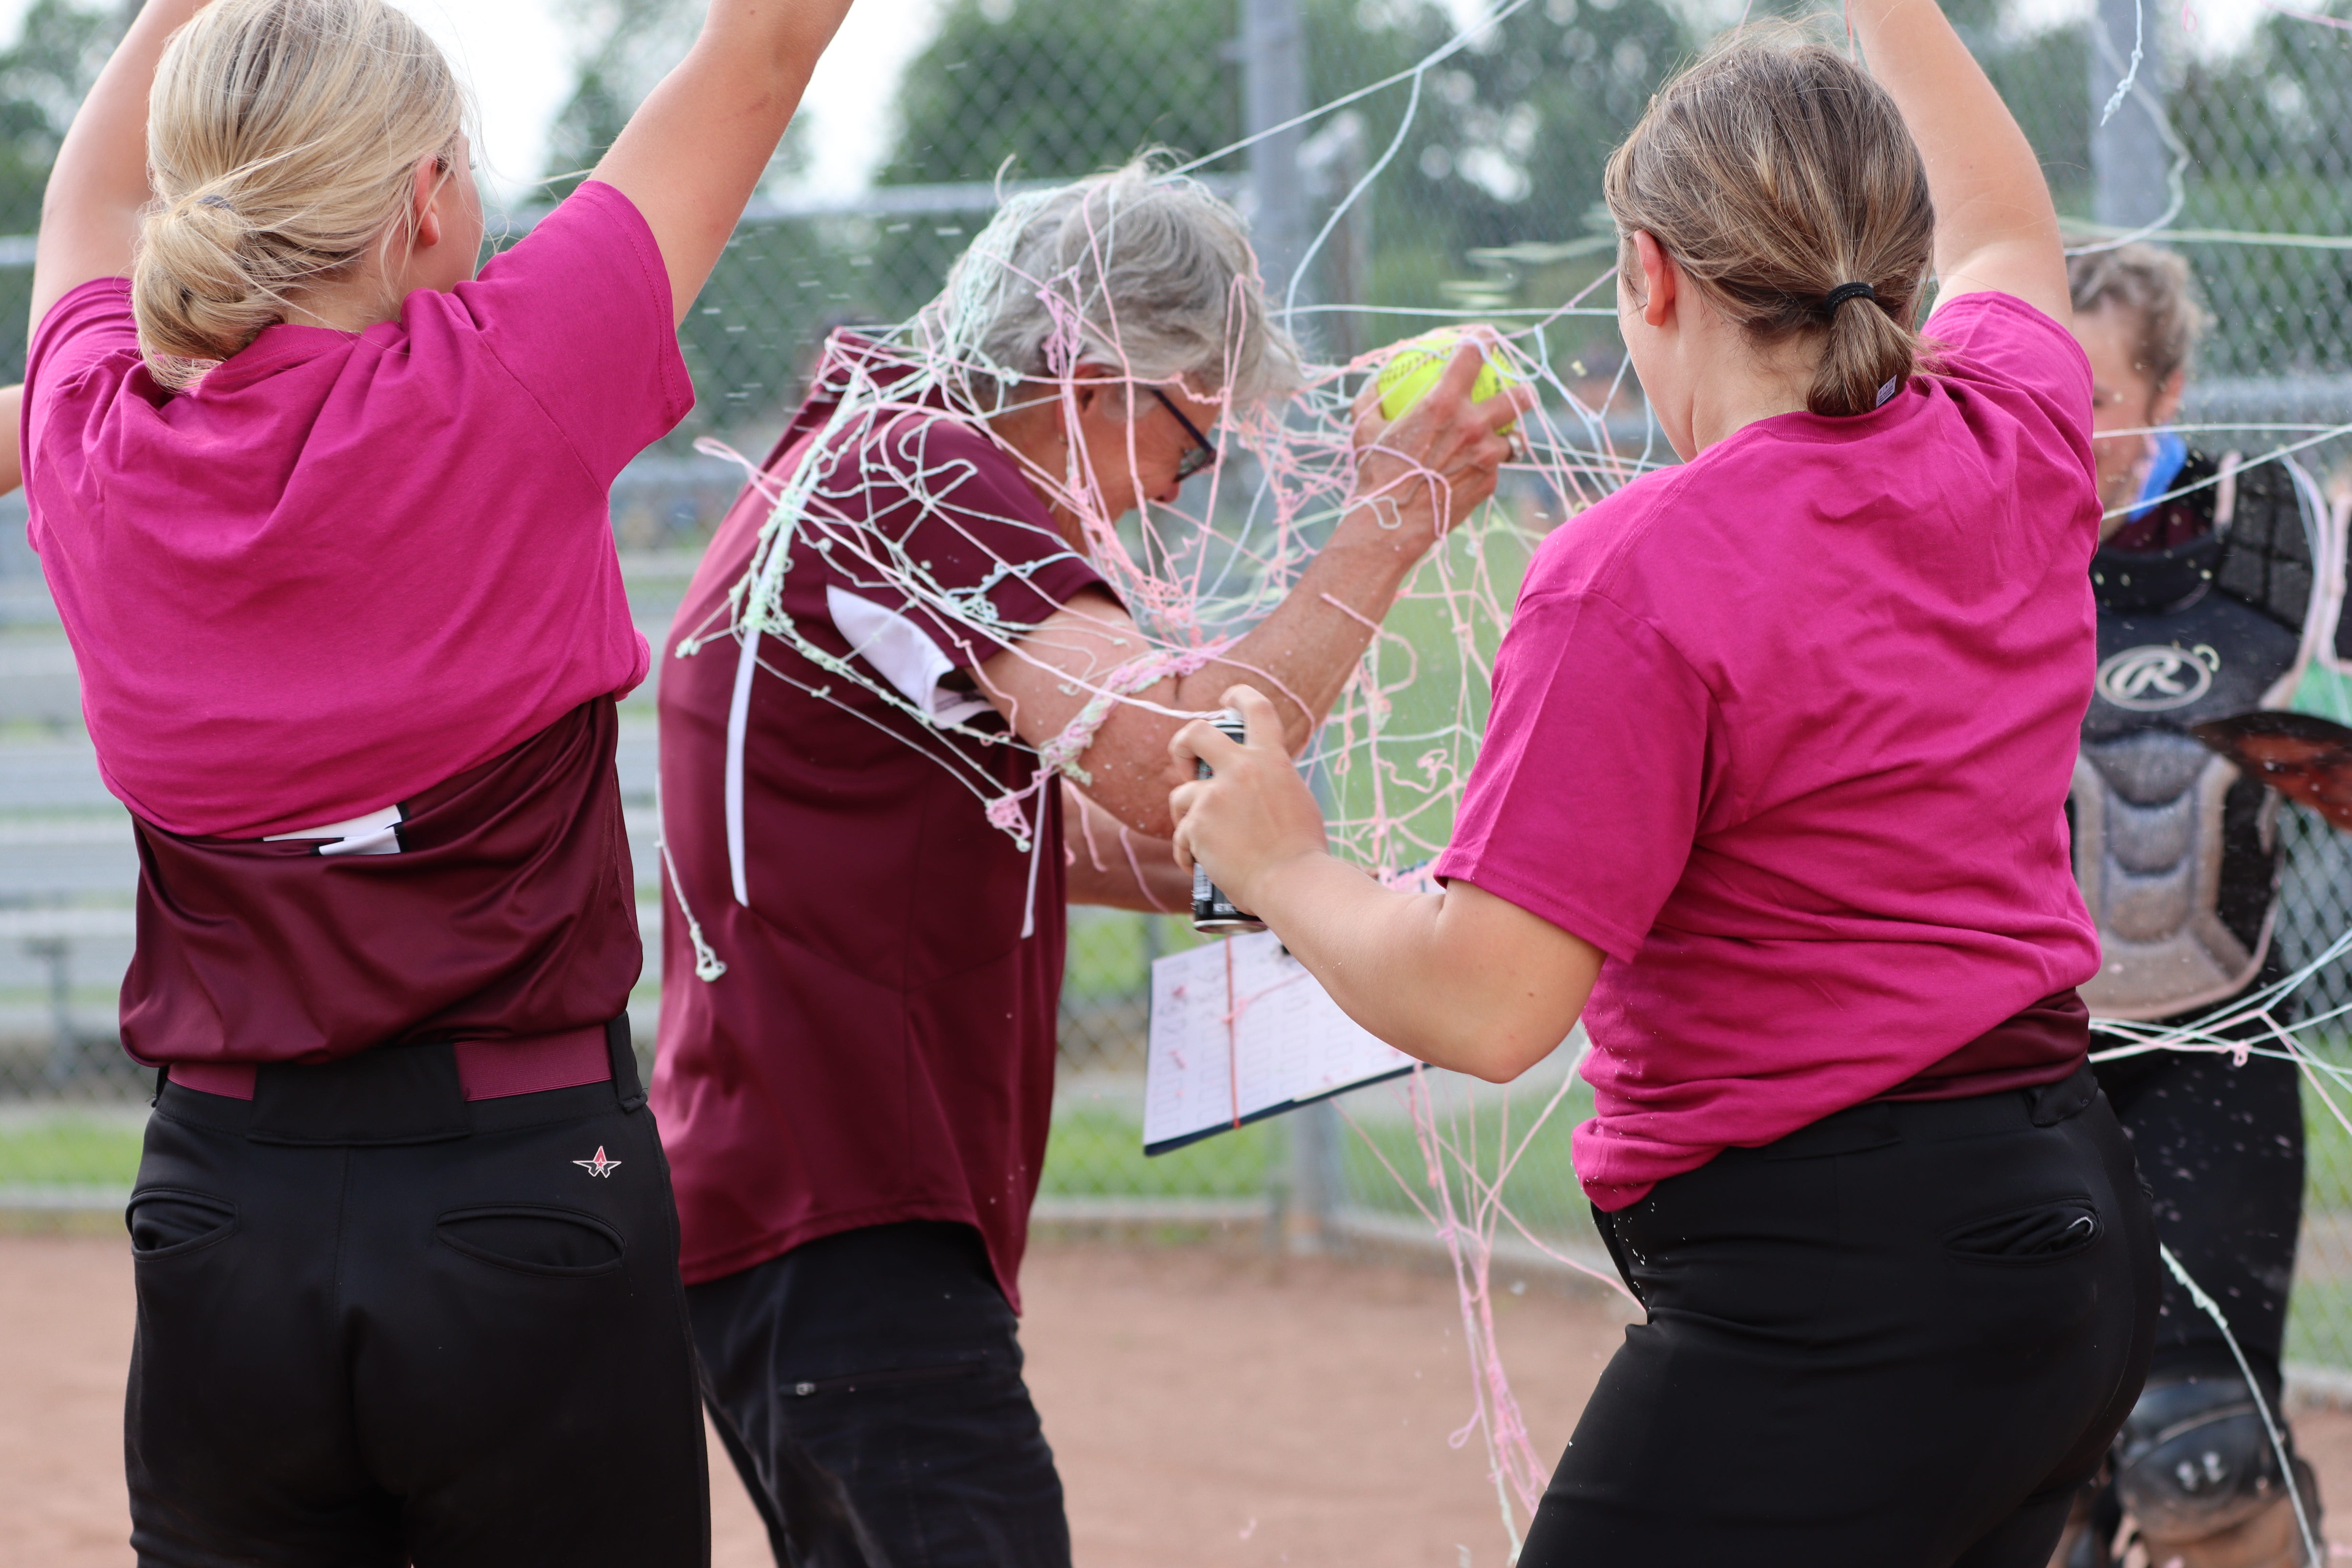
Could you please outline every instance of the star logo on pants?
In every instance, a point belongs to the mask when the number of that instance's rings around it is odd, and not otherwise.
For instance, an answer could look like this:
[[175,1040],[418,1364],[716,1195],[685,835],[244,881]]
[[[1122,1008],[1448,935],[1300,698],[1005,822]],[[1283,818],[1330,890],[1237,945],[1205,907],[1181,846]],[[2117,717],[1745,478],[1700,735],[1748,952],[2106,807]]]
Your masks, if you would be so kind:
[[604,1147],[600,1145],[593,1158],[575,1160],[572,1163],[588,1171],[591,1175],[599,1178],[608,1178],[612,1171],[617,1168],[622,1162],[608,1159]]

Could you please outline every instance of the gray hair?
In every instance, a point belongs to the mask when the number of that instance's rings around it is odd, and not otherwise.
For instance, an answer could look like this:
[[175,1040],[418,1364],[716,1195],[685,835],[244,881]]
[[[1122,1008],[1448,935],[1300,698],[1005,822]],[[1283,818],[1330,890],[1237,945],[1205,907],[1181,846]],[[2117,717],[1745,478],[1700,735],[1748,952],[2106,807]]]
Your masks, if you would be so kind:
[[1236,409],[1294,392],[1305,380],[1299,346],[1271,315],[1242,216],[1198,181],[1163,172],[1157,156],[1145,155],[1116,170],[1010,200],[952,267],[943,290],[913,323],[919,338],[978,406],[999,405],[1023,381],[1060,378],[1084,362],[1113,367],[1140,382],[1168,382],[1181,376],[1202,391],[1223,392]]

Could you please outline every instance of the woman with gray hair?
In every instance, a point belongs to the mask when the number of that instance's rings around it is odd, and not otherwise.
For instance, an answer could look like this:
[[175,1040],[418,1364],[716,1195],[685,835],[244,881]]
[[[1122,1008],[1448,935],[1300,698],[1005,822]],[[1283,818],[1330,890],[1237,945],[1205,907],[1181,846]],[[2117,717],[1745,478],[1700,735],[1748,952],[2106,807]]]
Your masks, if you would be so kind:
[[1216,462],[1211,427],[1286,397],[1303,380],[1297,347],[1270,315],[1240,218],[1201,185],[1140,163],[1008,204],[913,323],[881,339],[835,334],[805,403],[717,535],[677,616],[660,695],[662,793],[668,857],[659,1061],[653,1089],[681,1205],[684,1272],[709,1407],[786,1563],[1066,1564],[1061,1486],[1020,1373],[1017,1275],[1047,1139],[1067,902],[1178,908],[1187,887],[1168,849],[1169,738],[1239,681],[1276,702],[1295,753],[1334,701],[1407,575],[1438,537],[1491,494],[1521,396],[1471,401],[1479,353],[1459,353],[1434,391],[1391,426],[1360,405],[1353,491],[1328,542],[1261,625],[1213,657],[1156,654],[1105,578],[1116,520]]

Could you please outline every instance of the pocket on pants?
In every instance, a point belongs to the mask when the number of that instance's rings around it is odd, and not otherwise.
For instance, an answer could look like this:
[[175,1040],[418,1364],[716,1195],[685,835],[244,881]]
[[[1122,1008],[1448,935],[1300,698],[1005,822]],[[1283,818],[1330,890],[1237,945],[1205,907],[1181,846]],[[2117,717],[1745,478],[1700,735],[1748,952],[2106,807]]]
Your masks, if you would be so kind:
[[2035,1265],[2061,1261],[2088,1251],[2105,1233],[2105,1224],[2094,1202],[2080,1194],[2042,1200],[1969,1221],[1948,1230],[1942,1237],[1948,1255],[1963,1261],[1996,1265]]
[[125,1212],[126,1226],[131,1235],[134,1261],[149,1261],[171,1258],[199,1250],[233,1234],[238,1222],[236,1205],[223,1197],[192,1189],[156,1187],[135,1192]]
[[436,1224],[436,1239],[462,1255],[496,1267],[550,1278],[589,1278],[620,1269],[625,1258],[625,1243],[619,1232],[602,1219],[580,1211],[542,1205],[502,1205],[456,1209],[441,1215]]

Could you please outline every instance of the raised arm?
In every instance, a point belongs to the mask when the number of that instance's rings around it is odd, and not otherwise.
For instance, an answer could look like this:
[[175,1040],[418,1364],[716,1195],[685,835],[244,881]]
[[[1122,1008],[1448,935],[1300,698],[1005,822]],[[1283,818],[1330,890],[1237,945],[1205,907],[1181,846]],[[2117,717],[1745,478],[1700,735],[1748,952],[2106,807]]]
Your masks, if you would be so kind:
[[45,192],[31,292],[31,322],[37,327],[49,307],[77,286],[93,279],[129,275],[141,211],[152,195],[147,175],[147,104],[158,65],[171,36],[203,8],[207,0],[147,0],[78,110],[60,147]]
[[1234,742],[1206,724],[1189,724],[1172,742],[1181,773],[1201,758],[1213,768],[1213,780],[1188,782],[1175,790],[1178,858],[1204,863],[1220,888],[1266,922],[1348,1015],[1385,1042],[1425,1062],[1501,1083],[1511,1080],[1556,1049],[1577,1022],[1605,959],[1600,949],[1509,901],[1457,879],[1438,894],[1393,891],[1328,853],[1319,809],[1287,757],[1276,748],[1271,708],[1253,690],[1237,689],[1231,697],[1249,728],[1248,744]]
[[710,0],[702,31],[687,58],[664,79],[632,118],[594,171],[594,177],[626,194],[646,219],[667,266],[676,316],[682,322],[715,265],[768,166],[821,55],[849,9],[850,0]]
[[[1391,426],[1380,418],[1370,392],[1358,405],[1358,476],[1353,496],[1332,537],[1276,609],[1219,659],[1181,679],[1163,679],[1114,707],[1080,761],[1093,778],[1087,793],[1121,822],[1157,839],[1171,834],[1169,742],[1191,714],[1222,709],[1226,688],[1245,681],[1272,700],[1288,749],[1298,752],[1336,701],[1406,578],[1436,539],[1491,495],[1509,444],[1499,433],[1533,398],[1519,386],[1476,404],[1469,396],[1482,362],[1479,350],[1466,345],[1457,352],[1435,387]],[[1061,733],[1093,694],[1087,688],[1137,658],[1146,647],[1131,618],[1107,595],[1090,591],[976,671],[978,685],[1023,739],[1040,747]]]
[[2038,158],[2001,100],[1934,0],[1849,0],[1848,16],[1873,73],[1895,100],[1920,148],[1936,211],[1935,266],[1940,287],[1939,302],[1975,291],[2000,291],[2020,298],[2063,323],[2072,323],[2070,299],[2057,217]]
[[0,389],[0,496],[14,491],[23,481],[21,457],[21,416],[24,387],[20,384]]

